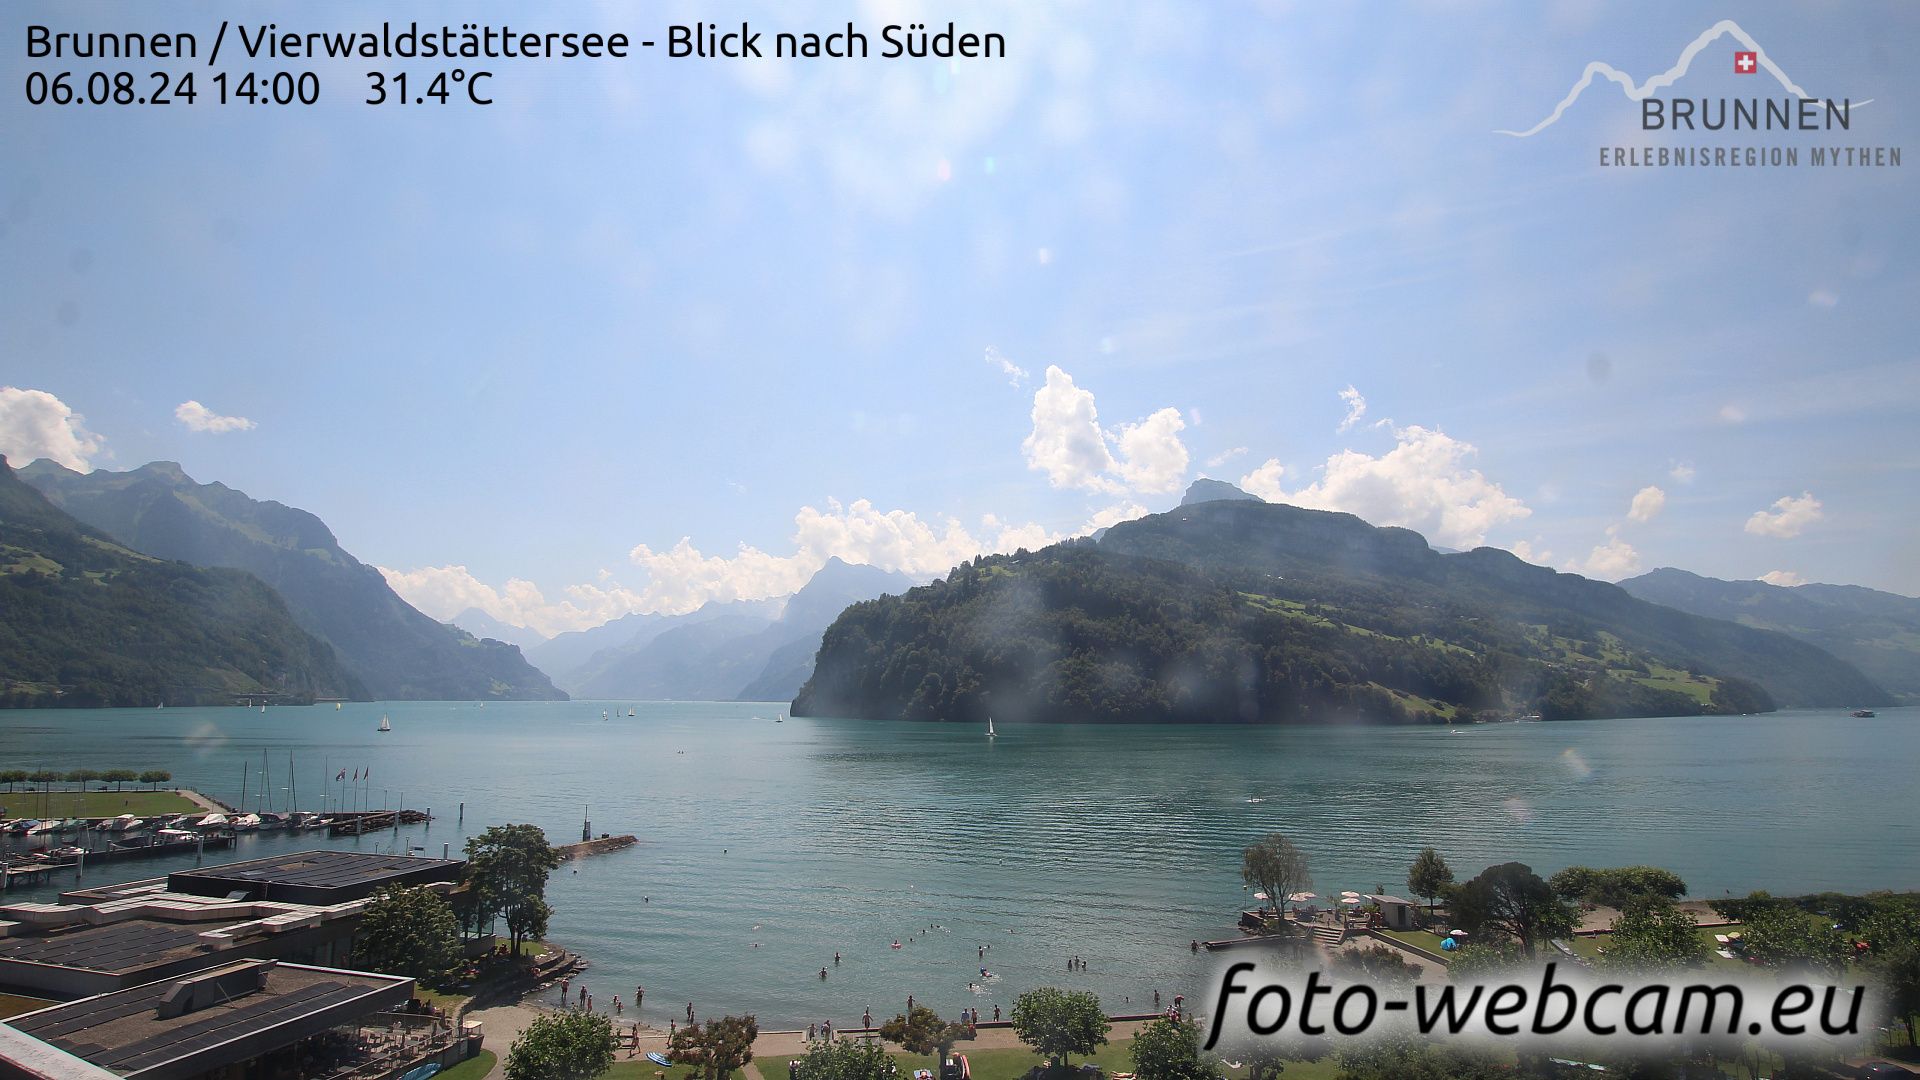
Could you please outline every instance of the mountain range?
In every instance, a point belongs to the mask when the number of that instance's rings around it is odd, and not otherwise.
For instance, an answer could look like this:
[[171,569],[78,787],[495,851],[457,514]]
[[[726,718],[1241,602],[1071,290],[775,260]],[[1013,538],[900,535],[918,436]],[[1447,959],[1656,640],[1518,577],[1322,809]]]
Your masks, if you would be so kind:
[[1700,615],[1782,633],[1817,646],[1852,665],[1905,703],[1920,703],[1920,599],[1855,586],[1820,584],[1778,586],[1762,581],[1726,581],[1664,567],[1620,583],[1621,588],[1642,599]]
[[548,641],[546,636],[533,629],[507,623],[478,608],[469,607],[446,622],[452,626],[471,634],[475,638],[495,640],[514,645],[521,649],[524,657],[531,649]]
[[562,635],[532,649],[532,659],[552,672],[556,682],[578,697],[610,699],[725,700],[789,700],[811,672],[821,633],[849,604],[908,589],[915,583],[906,575],[831,559],[793,596],[761,600],[713,601],[684,616],[630,616],[594,630]]
[[269,697],[282,702],[309,702],[318,697],[362,697],[366,689],[340,664],[332,648],[299,626],[280,596],[254,575],[232,569],[206,569],[136,551],[65,513],[30,486],[0,456],[0,648],[0,703],[8,707],[67,706],[88,707],[228,704],[241,697]]
[[479,700],[492,699],[557,699],[565,696],[511,644],[484,640],[424,615],[396,595],[379,571],[348,554],[323,522],[311,513],[270,501],[260,501],[224,484],[198,484],[173,462],[155,462],[125,473],[100,470],[82,474],[43,458],[18,472],[52,504],[131,550],[200,567],[246,570],[276,591],[299,626],[329,645],[359,686],[359,696],[387,699]]
[[824,634],[815,672],[793,703],[794,714],[982,721],[990,712],[1010,720],[1217,722],[1455,721],[1536,713],[1548,719],[1758,712],[1784,706],[1885,704],[1892,697],[1856,668],[1813,645],[1778,632],[1696,615],[1641,600],[1620,587],[1531,565],[1498,548],[1443,555],[1412,530],[1373,526],[1354,516],[1266,503],[1215,482],[1170,512],[1116,524],[1097,539],[1070,540],[1034,553],[976,559],[929,586],[850,607]]

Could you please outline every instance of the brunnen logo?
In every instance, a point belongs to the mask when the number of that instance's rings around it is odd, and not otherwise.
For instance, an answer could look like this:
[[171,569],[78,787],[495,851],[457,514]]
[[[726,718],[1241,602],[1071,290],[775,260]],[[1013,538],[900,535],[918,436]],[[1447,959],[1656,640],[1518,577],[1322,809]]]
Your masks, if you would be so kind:
[[[1687,44],[1672,67],[1641,82],[1604,61],[1589,62],[1580,78],[1547,116],[1526,130],[1496,130],[1495,135],[1529,139],[1555,124],[1599,77],[1617,85],[1640,110],[1640,129],[1647,133],[1675,133],[1707,139],[1724,132],[1790,133],[1824,132],[1834,140],[1829,145],[1733,144],[1718,142],[1689,145],[1601,146],[1599,157],[1601,166],[1765,167],[1798,165],[1900,167],[1901,147],[1864,145],[1849,140],[1856,111],[1872,101],[1814,96],[1797,84],[1742,27],[1732,20],[1722,20]],[[1767,75],[1784,93],[1778,96],[1692,97],[1659,95],[1686,76],[1702,53],[1723,37],[1731,37],[1742,47],[1733,53],[1732,72],[1736,77]]]

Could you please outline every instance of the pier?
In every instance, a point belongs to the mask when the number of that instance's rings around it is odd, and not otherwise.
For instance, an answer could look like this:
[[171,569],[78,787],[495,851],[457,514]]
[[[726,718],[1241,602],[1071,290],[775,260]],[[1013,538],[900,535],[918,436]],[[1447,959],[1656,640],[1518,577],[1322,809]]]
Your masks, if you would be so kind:
[[558,845],[553,849],[564,859],[572,859],[613,852],[634,846],[638,843],[637,836],[635,835],[606,836],[565,845]]
[[332,815],[329,830],[330,836],[360,836],[368,833],[393,829],[402,824],[413,824],[431,821],[430,813],[414,810],[352,812]]

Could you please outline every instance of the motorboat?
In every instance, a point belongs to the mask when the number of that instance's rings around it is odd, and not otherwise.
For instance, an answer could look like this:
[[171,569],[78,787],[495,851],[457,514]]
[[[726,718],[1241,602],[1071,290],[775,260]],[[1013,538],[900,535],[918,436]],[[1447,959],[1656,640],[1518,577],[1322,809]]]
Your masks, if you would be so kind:
[[59,829],[61,824],[59,820],[41,820],[27,829],[25,835],[32,836],[41,836],[56,833]]
[[10,834],[23,835],[41,823],[38,819],[23,819],[15,820],[7,825],[5,831]]
[[231,819],[230,826],[234,831],[255,831],[261,827],[261,819],[257,814],[248,813],[237,816]]
[[225,814],[218,812],[210,812],[203,817],[195,827],[201,831],[225,829],[229,827],[229,820]]
[[123,814],[107,820],[101,827],[105,831],[119,833],[135,832],[146,825],[144,820],[131,814]]

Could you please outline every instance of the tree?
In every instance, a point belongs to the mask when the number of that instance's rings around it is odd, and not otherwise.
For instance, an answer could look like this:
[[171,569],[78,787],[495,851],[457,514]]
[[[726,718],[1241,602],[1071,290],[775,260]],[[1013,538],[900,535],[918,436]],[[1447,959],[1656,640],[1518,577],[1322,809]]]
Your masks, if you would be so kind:
[[1022,994],[1016,1000],[1010,1017],[1017,1037],[1055,1065],[1061,1064],[1067,1054],[1089,1055],[1107,1042],[1106,1036],[1111,1026],[1096,995],[1084,992],[1070,992],[1050,987],[1042,987]]
[[1189,1021],[1166,1017],[1150,1023],[1137,1034],[1129,1050],[1139,1080],[1221,1080],[1225,1074],[1218,1060],[1201,1052],[1197,1025]]
[[1406,884],[1414,894],[1427,898],[1430,912],[1435,906],[1436,899],[1455,880],[1452,871],[1436,849],[1427,846],[1421,850],[1410,866]]
[[170,772],[163,770],[149,770],[139,774],[138,782],[149,784],[152,790],[157,790],[159,784],[169,782],[173,779]]
[[1609,943],[1596,960],[1599,967],[1650,973],[1668,972],[1701,966],[1706,961],[1707,949],[1697,932],[1697,922],[1691,914],[1677,907],[1669,900],[1643,899],[1633,901],[1614,922]]
[[669,1056],[675,1063],[697,1066],[707,1080],[724,1080],[753,1060],[752,1044],[758,1035],[757,1018],[751,1014],[741,1017],[728,1016],[704,1023],[691,1024],[678,1029],[669,1041]]
[[380,973],[410,977],[427,986],[440,982],[460,965],[461,955],[458,923],[449,904],[431,889],[400,887],[382,891],[367,904],[353,949],[356,963]]
[[1851,951],[1848,942],[1825,921],[1816,923],[1809,914],[1790,902],[1769,898],[1751,904],[1743,919],[1742,942],[1744,955],[1766,966],[1809,971],[1827,975],[1837,974],[1845,964]]
[[1247,847],[1243,855],[1242,876],[1245,883],[1267,893],[1276,910],[1283,912],[1291,894],[1306,888],[1311,882],[1307,858],[1283,834],[1275,832]]
[[882,1038],[900,1045],[911,1053],[919,1055],[936,1054],[943,1058],[956,1042],[966,1035],[966,1025],[943,1020],[934,1010],[923,1005],[916,1005],[909,1013],[899,1015],[884,1023],[879,1030]]
[[9,769],[0,772],[0,781],[5,783],[9,792],[13,791],[18,783],[27,781],[30,774],[24,769]]
[[76,785],[78,789],[82,791],[86,790],[88,784],[101,778],[101,773],[92,769],[73,769],[64,774],[65,781]]
[[829,1043],[816,1043],[799,1063],[796,1080],[890,1080],[897,1075],[898,1070],[890,1055],[877,1043],[856,1043],[844,1037]]
[[1883,987],[1891,1015],[1901,1020],[1906,1027],[1909,1045],[1920,1044],[1915,1035],[1915,1016],[1920,1013],[1920,898],[1907,896],[1873,897],[1871,910],[1861,921],[1860,932],[1868,947],[1866,963]]
[[551,910],[543,899],[549,873],[563,862],[538,826],[522,824],[491,827],[464,845],[468,860],[467,878],[474,895],[475,927],[500,915],[508,922],[512,956],[519,957],[522,940],[543,934]]
[[1497,1080],[1505,1080],[1513,1075],[1511,1066],[1470,1050],[1430,1045],[1411,1038],[1392,1037],[1360,1041],[1336,1054],[1338,1080]]
[[1576,924],[1575,913],[1555,895],[1549,885],[1524,864],[1512,862],[1491,867],[1455,890],[1450,901],[1453,924],[1471,934],[1500,933],[1518,943],[1526,957],[1531,960],[1539,943],[1570,934]]
[[535,1017],[509,1050],[505,1070],[506,1080],[591,1080],[612,1067],[614,1061],[612,1024],[608,1017],[595,1013],[571,1011],[556,1013],[543,1013]]
[[120,768],[107,770],[99,776],[102,781],[114,783],[116,792],[124,789],[122,785],[127,782],[133,782],[139,780],[139,774],[130,769]]
[[1615,908],[1623,911],[1635,902],[1643,900],[1677,900],[1687,892],[1685,882],[1676,874],[1658,867],[1640,866],[1600,869],[1578,866],[1564,869],[1553,875],[1549,882],[1556,894],[1567,901]]

